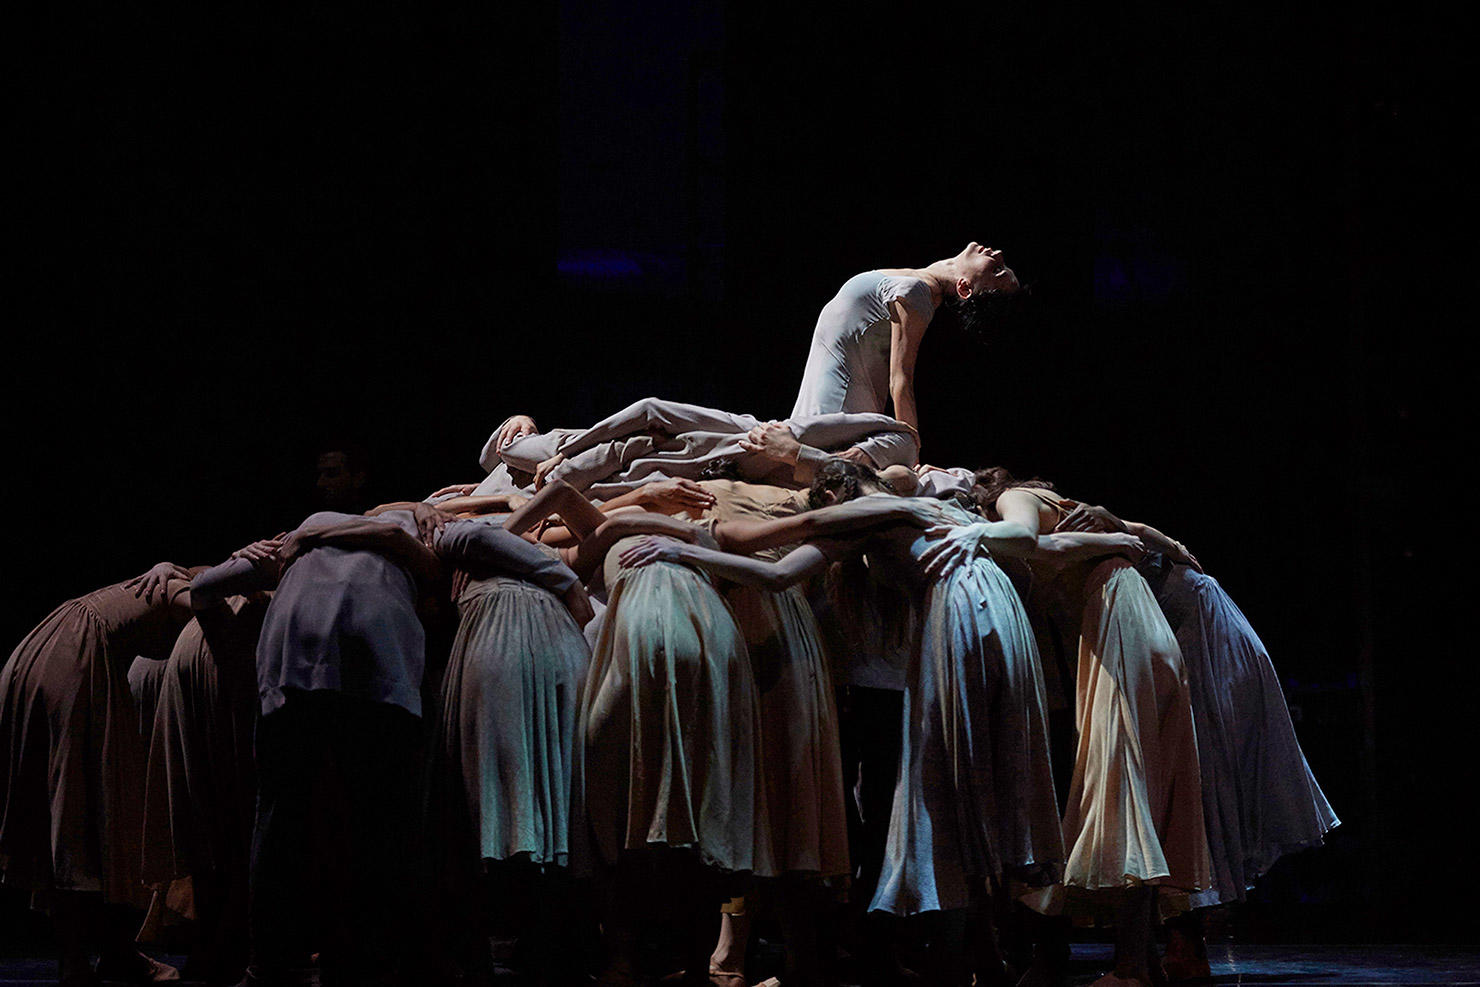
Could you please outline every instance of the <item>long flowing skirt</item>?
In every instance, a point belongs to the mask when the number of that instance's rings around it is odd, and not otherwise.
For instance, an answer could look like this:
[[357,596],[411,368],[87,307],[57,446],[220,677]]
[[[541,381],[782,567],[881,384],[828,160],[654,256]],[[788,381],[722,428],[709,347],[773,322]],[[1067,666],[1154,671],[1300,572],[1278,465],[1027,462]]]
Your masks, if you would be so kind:
[[443,681],[441,712],[434,748],[434,773],[459,811],[451,814],[461,831],[449,842],[485,861],[500,861],[522,856],[535,864],[567,864],[571,837],[570,798],[581,686],[590,656],[580,629],[562,602],[546,589],[517,579],[496,577],[470,582],[459,598],[461,619]]
[[1070,851],[1063,884],[1072,890],[1096,891],[1155,884],[1193,892],[1210,886],[1210,865],[1203,819],[1196,742],[1187,674],[1178,645],[1144,578],[1123,559],[1109,559],[1095,567],[1087,581],[1079,645],[1076,699],[1078,750],[1064,818],[1064,837]]
[[258,699],[251,643],[266,603],[239,603],[240,612],[227,617],[247,639],[241,646],[219,656],[209,647],[198,622],[192,620],[181,633],[164,669],[151,739],[145,796],[143,877],[146,884],[167,892],[172,882],[192,879],[199,890],[220,887],[222,894],[237,893],[246,876],[255,801],[256,778],[252,744]]
[[1214,578],[1177,564],[1150,581],[1185,659],[1197,732],[1203,810],[1213,867],[1212,888],[1191,898],[1194,907],[1241,900],[1254,882],[1283,854],[1318,844],[1339,822],[1313,775],[1298,742],[1278,678],[1265,647],[1242,612]]
[[139,731],[139,715],[126,679],[132,656],[108,655],[106,624],[85,600],[73,600],[60,606],[19,644],[0,672],[0,864],[6,884],[32,890],[52,889],[101,892],[108,901],[140,905],[148,903],[139,875],[146,742]]
[[[608,579],[613,588],[583,694],[581,731],[585,741],[582,779],[585,809],[597,850],[605,861],[613,864],[621,851],[661,847],[694,849],[704,863],[725,871],[749,871],[766,877],[774,873],[761,767],[756,689],[746,646],[729,608],[704,576],[682,565],[660,562]],[[621,552],[625,540],[611,550]]]
[[830,672],[817,621],[800,586],[776,593],[740,586],[725,594],[747,644],[759,691],[760,734],[766,796],[769,809],[774,863],[779,872],[815,873],[827,878],[848,874],[850,867],[837,709]]
[[906,689],[903,746],[883,870],[871,908],[902,915],[967,906],[971,889],[1006,876],[1037,886],[1056,881],[1063,865],[1064,851],[1050,764],[1043,676],[1033,632],[1018,595],[995,561],[982,557],[958,569],[932,588]]

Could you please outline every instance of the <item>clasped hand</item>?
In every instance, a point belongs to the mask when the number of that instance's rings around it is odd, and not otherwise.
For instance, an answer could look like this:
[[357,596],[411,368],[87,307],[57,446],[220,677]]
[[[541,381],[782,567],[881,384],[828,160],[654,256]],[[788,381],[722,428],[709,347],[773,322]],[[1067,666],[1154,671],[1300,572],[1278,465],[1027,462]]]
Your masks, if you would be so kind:
[[123,585],[125,589],[132,589],[136,598],[144,598],[146,602],[152,604],[157,591],[163,599],[167,591],[167,585],[170,579],[189,580],[189,571],[178,565],[168,562],[159,562],[145,573],[126,581]]
[[684,544],[671,538],[652,536],[644,536],[639,541],[625,549],[619,557],[620,564],[625,568],[640,568],[660,561],[679,563],[683,562]]
[[645,484],[638,488],[638,503],[652,511],[669,514],[685,511],[697,514],[713,506],[717,499],[698,482],[685,478],[671,478]]
[[943,578],[960,566],[969,562],[982,552],[981,539],[987,527],[985,522],[960,525],[936,525],[926,529],[924,533],[933,543],[922,552],[919,559],[927,576],[934,579]]

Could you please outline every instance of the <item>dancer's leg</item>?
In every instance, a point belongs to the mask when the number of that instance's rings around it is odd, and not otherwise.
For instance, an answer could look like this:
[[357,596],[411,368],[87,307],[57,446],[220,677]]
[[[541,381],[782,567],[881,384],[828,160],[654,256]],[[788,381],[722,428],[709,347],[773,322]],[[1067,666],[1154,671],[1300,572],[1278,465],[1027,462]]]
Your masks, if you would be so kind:
[[746,956],[749,944],[751,924],[749,912],[743,910],[737,911],[726,910],[721,912],[719,937],[708,961],[708,968],[713,982],[741,987],[745,985]]

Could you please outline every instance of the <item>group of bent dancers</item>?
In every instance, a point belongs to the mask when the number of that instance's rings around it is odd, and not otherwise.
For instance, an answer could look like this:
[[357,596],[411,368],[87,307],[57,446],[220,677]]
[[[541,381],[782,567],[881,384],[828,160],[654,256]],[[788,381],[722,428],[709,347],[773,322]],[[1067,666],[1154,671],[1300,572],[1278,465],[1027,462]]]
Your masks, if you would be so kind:
[[[62,605],[17,646],[0,674],[0,870],[54,920],[63,984],[175,979],[177,972],[140,952],[136,942],[189,942],[187,975],[217,983],[299,984],[312,963],[322,984],[481,982],[493,977],[489,930],[512,919],[531,982],[633,984],[666,972],[678,982],[742,987],[752,921],[777,921],[786,952],[781,984],[970,984],[1063,982],[1073,916],[1114,922],[1116,963],[1105,984],[1207,977],[1199,910],[1240,899],[1280,855],[1318,844],[1337,821],[1304,761],[1269,655],[1238,608],[1177,540],[1004,470],[922,466],[912,378],[919,342],[939,307],[954,306],[966,322],[1007,318],[1023,291],[999,252],[975,245],[924,268],[870,271],[850,279],[820,313],[796,408],[781,422],[651,398],[589,427],[540,430],[528,416],[509,417],[481,450],[485,479],[357,514],[321,512],[208,568],[167,564]],[[669,936],[668,969],[653,970],[658,926]]]

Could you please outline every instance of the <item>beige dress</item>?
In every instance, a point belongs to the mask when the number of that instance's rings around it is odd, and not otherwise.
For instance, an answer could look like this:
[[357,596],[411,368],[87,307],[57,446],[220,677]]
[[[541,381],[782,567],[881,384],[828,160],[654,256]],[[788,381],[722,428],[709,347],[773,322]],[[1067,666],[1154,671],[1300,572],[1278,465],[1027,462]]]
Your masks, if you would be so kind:
[[145,905],[149,899],[139,877],[147,738],[140,732],[139,712],[126,678],[136,655],[166,655],[181,625],[168,607],[136,597],[133,591],[116,584],[61,605],[19,644],[0,672],[0,865],[7,885],[34,890],[51,889],[101,892],[108,901]]
[[[764,758],[766,799],[770,815],[773,854],[777,870],[837,877],[850,871],[837,710],[832,678],[818,623],[800,585],[778,592],[727,583],[723,593],[745,638],[759,690],[761,750]],[[711,525],[733,520],[766,520],[791,516],[805,509],[805,492],[729,480],[711,480],[702,484],[717,500],[706,516]],[[761,552],[759,557],[775,562],[789,551],[786,547]]]
[[773,875],[757,722],[759,714],[755,683],[744,639],[727,605],[705,576],[686,566],[663,561],[632,570],[620,567],[619,556],[636,538],[620,540],[607,554],[605,576],[610,598],[583,690],[580,723],[584,757],[577,776],[595,849],[609,865],[623,852],[661,847],[693,849],[704,863],[723,871]]
[[[1080,602],[1075,704],[1078,737],[1075,763],[1063,820],[1068,858],[1062,885],[1028,897],[1029,903],[1042,910],[1094,908],[1100,904],[1079,894],[1151,884],[1189,892],[1209,887],[1211,867],[1202,812],[1200,778],[1188,676],[1177,642],[1144,578],[1123,558],[1106,558],[1093,564],[1074,597]],[[1047,491],[1029,490],[1063,515],[1066,505]],[[1085,572],[1081,565],[1061,576],[1067,587]]]

